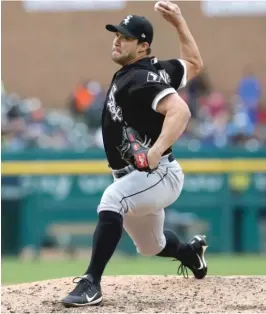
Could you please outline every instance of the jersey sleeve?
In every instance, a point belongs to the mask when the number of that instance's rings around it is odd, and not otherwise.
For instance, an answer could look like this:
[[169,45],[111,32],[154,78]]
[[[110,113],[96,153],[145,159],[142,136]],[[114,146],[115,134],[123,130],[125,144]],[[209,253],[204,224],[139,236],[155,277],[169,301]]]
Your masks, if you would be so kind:
[[158,103],[166,96],[170,94],[177,93],[175,89],[168,84],[156,73],[152,71],[146,70],[138,70],[132,78],[130,87],[129,87],[128,91],[131,103],[136,104],[140,104],[143,106],[148,106],[152,108],[152,109],[156,111]]
[[160,65],[165,69],[170,78],[170,85],[177,90],[186,86],[187,82],[187,72],[186,65],[184,61],[185,60],[177,59],[171,59],[169,60],[163,61],[159,61]]

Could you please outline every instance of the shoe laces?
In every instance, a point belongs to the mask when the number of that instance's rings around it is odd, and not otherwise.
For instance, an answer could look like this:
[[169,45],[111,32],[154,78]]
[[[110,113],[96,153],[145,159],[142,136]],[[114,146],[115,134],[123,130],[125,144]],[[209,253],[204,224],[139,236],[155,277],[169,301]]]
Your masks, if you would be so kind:
[[[178,268],[177,270],[177,274],[179,275],[183,275],[184,277],[184,278],[188,279],[189,275],[188,277],[188,270],[186,265],[181,262],[181,263]],[[177,259],[173,259],[172,261],[177,261]]]
[[177,273],[179,275],[183,275],[184,277],[184,278],[188,279],[189,275],[188,277],[188,270],[186,266],[182,263],[181,263],[178,268]]
[[80,277],[76,277],[73,279],[73,283],[76,283],[77,285],[73,291],[73,293],[82,293],[86,291],[91,290],[92,283],[91,282],[87,277],[83,276],[78,276]]

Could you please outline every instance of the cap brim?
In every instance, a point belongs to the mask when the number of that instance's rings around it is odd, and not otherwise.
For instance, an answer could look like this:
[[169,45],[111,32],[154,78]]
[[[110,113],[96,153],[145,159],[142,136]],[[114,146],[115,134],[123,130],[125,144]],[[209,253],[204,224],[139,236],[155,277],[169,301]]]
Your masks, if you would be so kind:
[[123,27],[119,25],[115,25],[107,24],[105,27],[108,31],[113,32],[119,32],[124,35],[128,37],[136,38],[136,36],[135,36],[128,31],[128,30]]

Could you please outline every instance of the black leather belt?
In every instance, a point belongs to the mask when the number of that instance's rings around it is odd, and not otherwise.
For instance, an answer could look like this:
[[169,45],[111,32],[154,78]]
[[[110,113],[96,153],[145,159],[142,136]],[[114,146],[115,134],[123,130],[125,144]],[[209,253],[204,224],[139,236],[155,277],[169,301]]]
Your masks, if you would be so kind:
[[130,173],[135,169],[133,167],[128,169],[127,168],[118,170],[117,172],[113,172],[114,177],[118,179]]
[[168,161],[171,162],[173,162],[175,159],[174,155],[171,153],[170,153],[168,157]]
[[[132,167],[134,166],[130,166],[119,170],[117,170],[113,171],[113,173],[114,177],[118,179],[130,173],[134,170],[136,169]],[[174,155],[171,152],[168,157],[168,161],[171,162],[173,162],[175,159]]]

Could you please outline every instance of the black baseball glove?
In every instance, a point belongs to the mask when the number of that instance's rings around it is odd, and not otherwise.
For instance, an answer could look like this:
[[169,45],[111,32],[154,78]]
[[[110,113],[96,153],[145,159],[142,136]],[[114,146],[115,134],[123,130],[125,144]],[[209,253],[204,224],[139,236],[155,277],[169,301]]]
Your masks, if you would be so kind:
[[122,144],[118,148],[122,159],[135,168],[140,171],[143,171],[151,173],[155,170],[150,168],[148,163],[147,154],[150,147],[150,140],[147,139],[147,136],[145,136],[144,140],[140,137],[139,133],[131,127],[127,126],[124,126],[122,132]]

